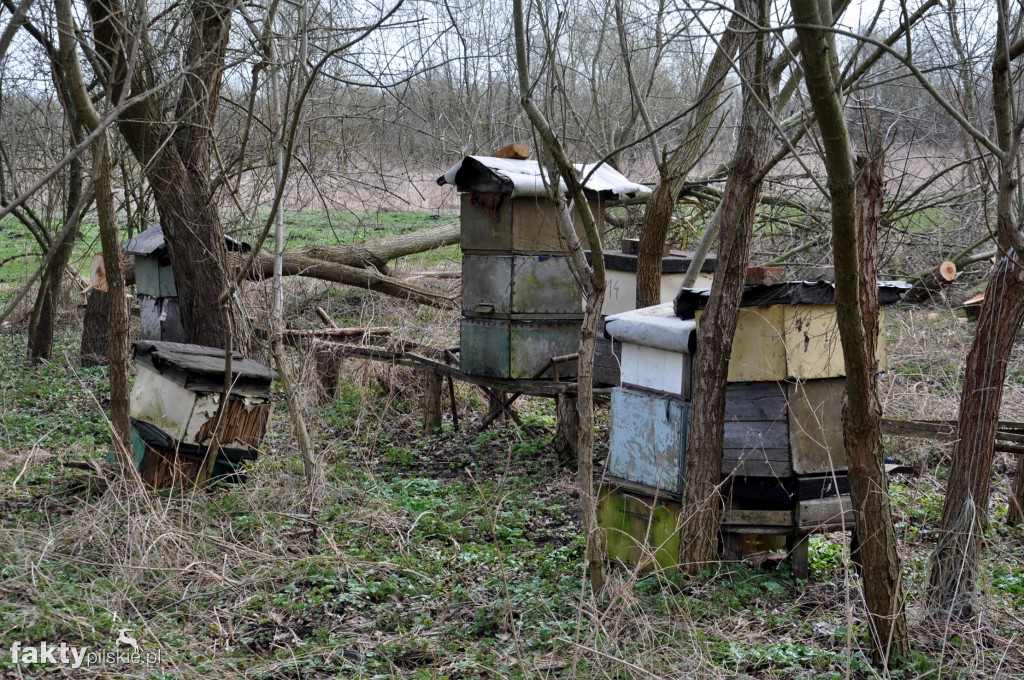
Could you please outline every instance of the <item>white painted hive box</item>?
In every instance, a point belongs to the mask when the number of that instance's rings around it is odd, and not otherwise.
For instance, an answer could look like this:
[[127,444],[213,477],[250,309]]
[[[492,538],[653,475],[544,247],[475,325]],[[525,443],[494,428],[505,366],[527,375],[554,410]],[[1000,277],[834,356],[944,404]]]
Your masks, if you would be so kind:
[[604,332],[622,345],[621,366],[621,382],[623,386],[637,387],[687,399],[690,395],[693,345],[695,341],[696,323],[692,320],[684,321],[675,316],[670,302],[659,305],[614,315],[607,318]]

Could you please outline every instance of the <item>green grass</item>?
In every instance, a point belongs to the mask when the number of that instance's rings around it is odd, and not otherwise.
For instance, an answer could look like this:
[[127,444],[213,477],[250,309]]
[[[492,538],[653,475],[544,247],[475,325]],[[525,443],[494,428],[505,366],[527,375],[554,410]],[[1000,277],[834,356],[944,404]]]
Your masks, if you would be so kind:
[[[845,537],[839,534],[811,538],[809,581],[795,581],[787,565],[726,565],[691,580],[675,574],[612,570],[608,592],[596,601],[586,596],[583,544],[573,474],[555,466],[553,408],[547,400],[521,400],[521,418],[537,434],[528,436],[509,423],[478,433],[470,429],[486,405],[477,391],[459,386],[464,428],[420,436],[418,389],[400,374],[359,382],[361,369],[346,361],[346,380],[335,403],[306,410],[327,475],[314,494],[307,492],[284,404],[279,402],[260,460],[248,467],[245,485],[223,484],[195,494],[114,492],[69,463],[104,455],[109,443],[104,417],[106,370],[76,368],[76,329],[63,328],[54,363],[32,367],[23,362],[25,338],[21,330],[0,331],[0,642],[0,676],[17,673],[4,649],[13,635],[27,644],[49,639],[111,650],[118,627],[130,627],[147,650],[160,650],[164,662],[152,670],[122,665],[91,669],[85,677],[419,678],[672,677],[847,678],[878,677],[866,662],[867,626],[856,575],[849,571]],[[1014,646],[1024,605],[1024,563],[1021,532],[997,527],[991,533],[983,580],[996,636],[980,642],[956,630],[942,643],[918,634],[911,664],[893,678],[1021,674],[1024,664]],[[893,479],[890,486],[911,608],[920,606],[920,586],[942,508],[941,455],[916,478]],[[346,242],[437,224],[429,214],[327,215],[311,211],[289,214],[290,246]],[[956,398],[958,356],[940,355],[897,360],[891,373],[903,382],[928,382],[928,396]],[[322,299],[357,314],[362,299],[357,291],[331,288]],[[413,321],[425,327],[447,321],[430,310]],[[602,406],[598,441],[603,453],[608,410]],[[997,503],[1005,504],[1006,478],[997,476]],[[895,456],[905,441],[889,438]]]

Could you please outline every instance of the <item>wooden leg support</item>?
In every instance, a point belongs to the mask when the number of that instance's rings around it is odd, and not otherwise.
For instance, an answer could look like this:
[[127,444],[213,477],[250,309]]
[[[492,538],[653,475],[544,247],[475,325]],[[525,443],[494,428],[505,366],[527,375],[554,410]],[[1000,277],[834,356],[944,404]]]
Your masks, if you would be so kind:
[[556,396],[556,434],[554,442],[554,446],[559,466],[564,467],[574,467],[578,458],[578,439],[580,427],[578,405],[576,395],[565,394]]
[[809,563],[808,558],[809,534],[787,536],[787,549],[790,555],[792,571],[794,578],[806,580],[809,576]]
[[426,385],[424,399],[423,432],[429,433],[441,428],[442,418],[442,391],[443,379],[439,373],[428,371],[426,375]]

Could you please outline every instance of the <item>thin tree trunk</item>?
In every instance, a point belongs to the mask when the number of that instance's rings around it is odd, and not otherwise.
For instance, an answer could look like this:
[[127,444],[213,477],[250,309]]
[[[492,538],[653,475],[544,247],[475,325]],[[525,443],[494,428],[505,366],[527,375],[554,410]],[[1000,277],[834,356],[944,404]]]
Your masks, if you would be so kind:
[[[286,395],[290,417],[302,460],[304,472],[311,495],[319,476],[319,468],[304,415],[304,411],[286,355],[283,340],[284,325],[283,316],[283,262],[285,237],[284,214],[278,203],[275,219],[273,269],[272,342],[272,350],[281,383]],[[276,67],[271,73],[271,84],[274,109],[274,131],[278,141],[278,153],[275,164],[275,190],[279,193],[283,192],[286,143],[284,139],[285,132],[283,103],[284,95],[282,89],[280,69]],[[277,37],[269,42],[270,57],[272,62],[277,63]],[[305,55],[300,55],[299,64],[305,64]],[[303,18],[305,6],[301,5]]]
[[109,293],[101,290],[93,290],[88,293],[84,314],[80,350],[80,366],[84,368],[108,364],[107,354],[109,343],[108,314]]
[[[63,238],[50,245],[58,250],[55,256],[46,266],[40,278],[39,289],[33,311],[28,340],[28,359],[33,362],[51,359],[55,319],[58,311],[65,271],[73,253],[74,243],[78,235],[81,215],[84,210],[77,205],[83,198],[84,165],[79,155],[69,162],[67,172],[67,187],[65,207],[65,224],[72,222],[70,229],[66,231]],[[53,78],[63,100],[67,102],[65,111],[72,143],[78,143],[82,136],[82,127],[75,110],[69,99],[62,66],[58,62],[53,64]]]
[[[592,590],[595,595],[602,591],[605,581],[602,535],[597,520],[596,496],[593,473],[594,431],[593,388],[593,365],[596,348],[596,334],[606,286],[602,241],[577,172],[568,159],[564,147],[531,97],[529,66],[526,45],[527,41],[522,0],[513,0],[515,46],[520,102],[553,162],[549,176],[551,180],[548,192],[556,207],[559,232],[566,241],[568,261],[582,289],[586,305],[581,333],[578,366],[578,401],[580,420],[578,455],[578,479],[583,530],[586,542],[585,552]],[[583,225],[588,245],[594,255],[592,268],[587,262],[574,228],[569,206],[559,188],[561,180],[565,181],[570,199]]]
[[862,559],[865,602],[868,610],[873,662],[881,666],[898,663],[909,651],[899,562],[882,464],[880,442],[880,408],[876,393],[874,348],[877,334],[877,295],[874,264],[875,229],[881,192],[880,162],[860,162],[864,195],[859,204],[851,148],[843,105],[836,86],[837,60],[834,43],[825,29],[828,17],[821,16],[816,0],[791,0],[808,92],[822,137],[831,201],[837,316],[847,378],[847,395],[843,417],[851,490]]
[[[743,35],[740,50],[740,67],[743,80],[743,113],[734,158],[720,206],[720,249],[709,301],[700,322],[693,371],[693,393],[701,396],[693,400],[681,510],[680,563],[690,574],[696,574],[717,557],[717,539],[721,505],[719,489],[723,453],[726,378],[745,280],[755,216],[761,189],[760,169],[768,159],[771,140],[771,93],[766,68],[766,42],[762,33],[750,32]],[[767,24],[767,9],[763,0],[738,0],[735,11],[762,26]]]
[[931,607],[949,617],[967,619],[985,615],[976,595],[984,533],[988,520],[994,444],[1007,367],[1016,335],[1024,321],[1024,270],[1019,261],[1024,248],[1014,206],[1018,181],[1018,161],[1020,130],[1014,123],[1008,35],[1008,1],[999,0],[992,68],[993,111],[999,149],[1002,153],[998,171],[996,215],[996,239],[1000,255],[992,270],[966,366],[959,421],[960,438],[955,445],[942,518],[942,534],[932,559],[928,596]]
[[743,25],[740,13],[735,12],[726,31],[720,40],[700,87],[697,105],[688,120],[689,125],[685,138],[659,169],[660,181],[647,202],[638,251],[636,304],[638,308],[659,304],[663,249],[676,202],[681,191],[706,142],[706,136],[718,106],[725,78],[732,66],[732,59],[739,41],[738,29]]
[[[984,533],[987,529],[995,438],[1008,364],[1017,333],[1024,321],[1024,270],[1018,264],[1016,255],[1000,256],[992,271],[975,331],[974,341],[967,358],[958,425],[960,436],[954,447],[941,524],[943,534],[933,555],[929,580],[929,603],[933,609],[958,619],[969,619],[984,613],[978,599],[977,585]],[[1011,503],[1010,521],[1019,521]],[[1021,464],[1018,457],[1018,479]]]
[[94,145],[94,177],[96,189],[96,202],[101,244],[108,287],[107,311],[108,355],[111,401],[111,421],[113,428],[115,456],[120,474],[127,480],[136,475],[132,451],[129,414],[130,410],[130,391],[128,381],[128,369],[129,355],[128,347],[129,317],[122,267],[122,255],[117,229],[111,175],[109,150],[105,135],[99,137]]
[[[909,650],[898,552],[881,446],[882,409],[878,398],[876,349],[879,330],[876,256],[877,244],[877,226],[883,215],[883,152],[879,144],[870,158],[858,157],[856,232],[857,261],[848,263],[837,257],[837,301],[841,336],[845,325],[854,327],[845,331],[846,335],[863,335],[863,341],[848,354],[843,342],[847,376],[846,397],[843,412],[844,437],[862,573],[876,665],[905,655]],[[856,283],[859,299],[851,302],[845,287]],[[860,266],[855,279],[850,283],[849,265]],[[840,275],[844,278],[843,293],[840,297]],[[855,315],[861,318],[858,326]]]

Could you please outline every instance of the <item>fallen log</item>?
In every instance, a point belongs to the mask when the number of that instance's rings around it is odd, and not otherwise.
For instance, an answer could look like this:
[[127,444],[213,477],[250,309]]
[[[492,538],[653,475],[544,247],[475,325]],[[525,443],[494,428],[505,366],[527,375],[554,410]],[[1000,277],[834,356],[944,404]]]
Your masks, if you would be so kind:
[[[328,262],[286,252],[282,264],[282,274],[288,276],[301,276],[339,283],[372,290],[428,306],[447,307],[456,303],[455,297],[446,295],[434,289],[382,274],[373,269],[366,269]],[[273,276],[274,258],[268,254],[261,254],[257,259],[255,272],[250,272],[250,278],[261,279],[268,279]],[[228,253],[235,261],[234,266],[239,266],[243,263],[238,261],[236,253]]]
[[913,283],[912,288],[902,297],[905,302],[914,303],[927,301],[933,296],[939,294],[955,280],[957,272],[957,265],[948,260],[943,262],[934,269],[918,277]]
[[[373,290],[429,306],[446,307],[454,303],[455,299],[433,289],[390,276],[381,270],[389,260],[458,243],[460,239],[460,228],[458,224],[447,224],[418,231],[344,246],[316,246],[289,250],[284,253],[283,275],[309,277]],[[250,280],[261,280],[273,277],[273,255],[263,252],[257,256],[254,268],[247,276]],[[135,283],[134,255],[127,255],[124,260],[125,280],[127,286]],[[103,270],[96,271],[94,266],[92,287],[103,290],[106,284]],[[246,255],[235,252],[228,253],[234,271],[244,264]]]
[[287,337],[331,338],[336,337],[343,337],[348,338],[352,337],[379,336],[389,335],[394,331],[390,328],[386,327],[370,327],[364,328],[354,327],[350,328],[332,327],[333,328],[313,329],[285,329],[282,334]]
[[331,263],[361,268],[373,267],[384,274],[389,261],[402,257],[460,243],[460,224],[450,223],[413,232],[358,243],[332,246],[311,246],[290,250],[285,253],[286,259],[291,255],[310,258]]

